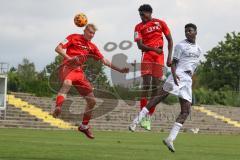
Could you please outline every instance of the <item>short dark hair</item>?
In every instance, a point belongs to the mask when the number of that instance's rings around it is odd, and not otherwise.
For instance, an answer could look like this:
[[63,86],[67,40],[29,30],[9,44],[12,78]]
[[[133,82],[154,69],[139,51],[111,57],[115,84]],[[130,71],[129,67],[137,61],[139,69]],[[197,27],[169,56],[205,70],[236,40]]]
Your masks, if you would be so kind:
[[152,13],[152,9],[153,10],[151,6],[148,4],[144,4],[140,6],[138,10],[140,12],[145,12],[143,11],[148,12]]
[[185,25],[185,29],[189,27],[193,28],[196,32],[197,28],[197,26],[196,25],[192,23],[189,23]]

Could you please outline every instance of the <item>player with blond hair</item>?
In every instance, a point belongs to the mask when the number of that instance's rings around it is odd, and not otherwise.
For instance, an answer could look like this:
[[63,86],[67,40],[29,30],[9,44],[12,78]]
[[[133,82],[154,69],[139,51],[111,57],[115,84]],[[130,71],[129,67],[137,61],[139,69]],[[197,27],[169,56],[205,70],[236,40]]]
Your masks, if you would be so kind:
[[97,29],[94,24],[88,24],[85,28],[83,34],[72,34],[66,37],[63,42],[62,42],[56,47],[55,51],[64,58],[60,71],[60,78],[62,82],[62,86],[57,95],[55,108],[52,114],[56,119],[61,113],[62,109],[62,105],[65,99],[67,94],[72,86],[76,88],[80,95],[84,97],[87,103],[81,124],[78,128],[79,131],[84,133],[88,138],[93,139],[94,137],[92,133],[89,128],[88,124],[90,120],[92,115],[92,111],[96,103],[95,97],[93,93],[93,88],[84,73],[82,66],[88,58],[92,58],[97,61],[101,61],[105,65],[113,69],[122,73],[126,73],[130,70],[127,68],[120,68],[116,66],[103,57],[103,56],[95,44],[91,42],[91,41],[94,36]]

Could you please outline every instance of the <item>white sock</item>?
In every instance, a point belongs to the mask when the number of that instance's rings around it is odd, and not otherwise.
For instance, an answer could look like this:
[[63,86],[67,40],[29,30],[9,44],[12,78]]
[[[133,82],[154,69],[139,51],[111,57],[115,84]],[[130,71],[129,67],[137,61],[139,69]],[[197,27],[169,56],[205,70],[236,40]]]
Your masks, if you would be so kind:
[[145,107],[144,106],[140,112],[139,111],[138,117],[137,115],[133,121],[134,124],[139,124],[144,117],[149,113],[148,109]]
[[182,126],[183,125],[177,122],[175,122],[169,134],[168,139],[172,141],[174,141],[176,138]]

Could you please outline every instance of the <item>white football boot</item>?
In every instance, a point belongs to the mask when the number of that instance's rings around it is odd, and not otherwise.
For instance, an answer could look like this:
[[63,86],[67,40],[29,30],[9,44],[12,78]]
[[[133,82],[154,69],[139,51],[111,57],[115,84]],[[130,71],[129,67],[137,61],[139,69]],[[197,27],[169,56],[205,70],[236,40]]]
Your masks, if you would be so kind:
[[175,152],[175,147],[174,149],[173,141],[167,138],[163,140],[164,145],[166,145],[171,152]]
[[137,125],[134,123],[133,123],[129,125],[129,130],[133,132],[135,132]]

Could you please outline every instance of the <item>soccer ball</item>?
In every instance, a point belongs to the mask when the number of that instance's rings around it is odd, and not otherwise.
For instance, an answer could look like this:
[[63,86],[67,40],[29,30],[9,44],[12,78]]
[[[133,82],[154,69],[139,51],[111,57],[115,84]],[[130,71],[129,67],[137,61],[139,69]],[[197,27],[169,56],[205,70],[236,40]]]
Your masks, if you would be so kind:
[[88,22],[87,16],[83,13],[79,13],[77,14],[76,14],[74,18],[74,22],[77,27],[84,27]]

